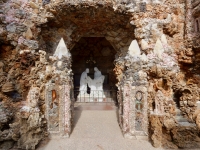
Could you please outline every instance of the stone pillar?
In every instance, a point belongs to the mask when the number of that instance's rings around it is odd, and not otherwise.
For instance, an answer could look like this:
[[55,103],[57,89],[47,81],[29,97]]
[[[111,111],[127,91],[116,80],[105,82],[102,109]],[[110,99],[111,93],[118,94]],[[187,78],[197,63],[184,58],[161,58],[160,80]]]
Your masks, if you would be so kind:
[[71,132],[71,121],[72,117],[71,102],[71,85],[66,84],[62,85],[57,85],[53,83],[51,84],[46,85],[46,116],[48,123],[48,130],[51,135],[57,134],[61,136],[68,137],[70,137],[69,136]]
[[59,97],[61,96],[60,90],[58,90],[58,86],[57,86],[53,83],[51,84],[47,84],[46,87],[46,94],[45,98],[46,108],[46,117],[48,124],[47,123],[48,131],[51,134],[56,133],[60,133],[61,124],[60,126],[61,115],[60,117],[61,111],[60,106],[61,102]]
[[147,88],[144,86],[139,84],[135,86],[134,85],[126,84],[125,84],[123,88],[123,118],[122,116],[123,121],[123,125],[122,129],[124,133],[124,136],[128,138],[132,138],[133,136],[137,137],[138,136],[147,136],[148,132],[148,125],[147,106]]

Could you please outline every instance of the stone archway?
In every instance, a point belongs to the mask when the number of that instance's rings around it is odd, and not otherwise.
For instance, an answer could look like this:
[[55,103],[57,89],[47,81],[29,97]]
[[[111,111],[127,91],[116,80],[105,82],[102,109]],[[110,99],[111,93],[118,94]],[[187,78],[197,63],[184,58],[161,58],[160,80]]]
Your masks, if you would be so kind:
[[[54,17],[50,18],[48,23],[42,26],[42,30],[40,38],[41,40],[40,47],[47,49],[49,56],[53,55],[53,49],[56,49],[59,40],[63,37],[69,51],[71,51],[76,43],[80,40],[81,37],[105,37],[106,40],[110,42],[110,43],[117,53],[116,52],[115,59],[115,71],[117,78],[117,86],[119,91],[118,100],[120,107],[119,114],[119,123],[124,133],[132,132],[132,135],[135,135],[135,126],[134,121],[136,118],[135,111],[135,99],[133,99],[133,107],[125,109],[128,106],[125,106],[124,100],[127,94],[123,95],[125,91],[122,89],[127,86],[123,85],[122,75],[123,77],[124,64],[120,62],[120,58],[123,58],[127,55],[128,49],[135,37],[134,31],[135,27],[130,24],[130,20],[131,16],[129,13],[125,13],[113,10],[113,6],[99,7],[101,6],[94,7],[90,6],[86,9],[83,3],[80,8],[70,7],[68,5],[64,5],[60,8],[55,7],[59,16],[55,18]],[[63,117],[67,117],[68,122],[67,125],[70,128],[71,124],[71,111],[69,110],[66,116],[60,115],[66,113],[63,108],[56,111],[60,111],[57,116]],[[55,132],[53,131],[49,133],[58,133],[62,134],[62,132],[65,128],[62,126],[67,126],[61,122],[57,121],[59,124],[59,131]],[[59,99],[63,104],[61,105],[66,105],[63,99],[63,93],[61,89],[58,95],[59,95]],[[73,90],[74,87],[70,84],[63,81],[61,86],[65,87],[65,83],[69,89]],[[56,88],[52,87],[59,86],[54,83],[49,86],[50,91]],[[133,122],[133,126],[129,132],[126,128],[130,128],[130,123],[128,122]],[[127,110],[129,114],[131,108],[134,115],[125,114]],[[73,96],[70,96],[66,102],[67,103],[71,103],[68,101],[73,99]],[[73,103],[72,101],[71,106],[67,105],[67,109],[73,108]],[[68,131],[67,135],[70,135],[70,130],[66,129]],[[146,105],[146,95],[145,98],[145,107]],[[146,116],[147,116],[146,107],[145,109]],[[70,78],[70,82],[73,80]],[[69,91],[67,95],[70,95]],[[127,122],[124,120],[130,120]],[[145,133],[147,132],[145,128]],[[147,122],[144,123],[147,124]]]
[[[113,7],[109,6],[105,7],[98,7],[96,8],[91,6],[88,8],[86,10],[84,6],[79,8],[72,8],[66,5],[58,10],[60,13],[58,13],[56,18],[50,19],[48,23],[43,26],[40,38],[41,38],[41,46],[49,52],[47,55],[52,55],[53,51],[56,47],[61,37],[63,37],[68,49],[72,49],[76,43],[80,40],[80,38],[85,36],[88,37],[105,37],[106,40],[110,42],[112,46],[117,52],[115,60],[118,62],[117,58],[126,56],[129,47],[133,39],[135,39],[134,26],[130,26],[130,15],[122,12],[114,11]],[[120,72],[119,68],[115,68],[116,73],[118,81],[118,88],[119,88],[122,72]],[[49,87],[51,92],[57,86],[56,83]],[[63,117],[63,115],[59,115],[65,109],[58,109],[58,116]],[[58,133],[61,133],[61,128],[63,131],[63,124],[59,123],[60,128]],[[121,125],[125,117],[120,118],[120,123]],[[70,13],[66,17],[65,13]],[[60,99],[60,103],[65,101]],[[125,104],[120,102],[121,106]],[[59,94],[61,98],[62,93]],[[74,12],[74,9],[78,11]],[[54,131],[50,132],[54,134]],[[63,11],[61,14],[61,9]],[[73,104],[70,106],[73,107]],[[70,122],[68,118],[69,124]],[[64,8],[67,7],[68,9]],[[54,35],[55,36],[49,36]],[[73,89],[73,87],[70,88]],[[69,106],[66,107],[69,108]]]

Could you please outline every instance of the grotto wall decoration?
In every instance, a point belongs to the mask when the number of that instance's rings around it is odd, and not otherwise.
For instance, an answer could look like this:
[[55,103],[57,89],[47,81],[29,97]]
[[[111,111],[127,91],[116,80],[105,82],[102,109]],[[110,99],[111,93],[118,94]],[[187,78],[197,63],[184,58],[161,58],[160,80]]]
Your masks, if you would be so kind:
[[[56,135],[63,137],[70,137],[73,124],[73,112],[74,100],[73,89],[72,56],[70,52],[76,43],[83,37],[104,37],[116,51],[114,63],[114,71],[117,80],[118,122],[125,137],[130,138],[142,136],[149,137],[154,147],[161,147],[173,149],[178,148],[199,148],[200,113],[199,108],[200,78],[199,73],[199,34],[197,26],[197,21],[199,17],[200,3],[196,0],[142,0],[127,1],[111,0],[102,1],[56,0],[0,0],[0,96],[0,148],[7,144],[10,148],[35,149],[42,139]],[[106,50],[102,50],[103,54],[107,55]]]

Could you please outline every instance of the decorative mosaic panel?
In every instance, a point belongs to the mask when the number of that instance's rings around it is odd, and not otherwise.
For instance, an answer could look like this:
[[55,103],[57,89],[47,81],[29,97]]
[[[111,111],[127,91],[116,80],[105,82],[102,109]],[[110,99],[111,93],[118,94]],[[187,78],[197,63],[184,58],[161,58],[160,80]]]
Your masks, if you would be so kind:
[[143,131],[142,126],[142,124],[144,116],[143,111],[144,103],[143,92],[139,90],[137,92],[136,90],[135,99],[135,115],[136,113],[135,118],[135,130],[138,131]]
[[71,118],[72,114],[71,105],[71,101],[72,97],[71,93],[71,86],[69,85],[61,85],[49,84],[51,85],[46,85],[46,116],[48,123],[48,130],[51,134],[56,133],[57,133],[63,136],[69,136],[71,132]]
[[131,102],[132,102],[131,109],[133,112],[134,113],[130,119],[133,120],[135,120],[131,122],[134,122],[134,126],[131,126],[131,133],[134,133],[136,135],[147,135],[148,131],[148,124],[147,107],[147,88],[144,86],[135,86],[137,87],[133,87],[131,93],[132,97]]
[[47,86],[46,95],[46,115],[48,122],[48,131],[51,132],[58,132],[60,131],[59,124],[59,117],[60,119],[59,114],[60,103],[59,96],[60,94],[55,85],[49,85],[51,86]]
[[148,131],[148,125],[147,106],[147,89],[146,87],[142,85],[138,86],[132,86],[128,84],[124,86],[123,91],[123,122],[123,127],[122,127],[124,134],[128,134],[133,136],[138,135],[147,135]]

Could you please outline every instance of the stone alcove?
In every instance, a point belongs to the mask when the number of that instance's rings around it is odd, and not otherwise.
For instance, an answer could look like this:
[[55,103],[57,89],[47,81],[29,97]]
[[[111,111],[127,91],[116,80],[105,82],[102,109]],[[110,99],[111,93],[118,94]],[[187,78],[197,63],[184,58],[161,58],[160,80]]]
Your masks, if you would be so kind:
[[[122,78],[123,74],[123,68],[124,64],[120,62],[120,58],[124,58],[128,54],[128,49],[135,37],[134,31],[135,27],[130,24],[131,14],[122,12],[115,11],[112,6],[107,5],[107,7],[101,6],[93,7],[91,6],[86,8],[83,6],[79,8],[69,7],[69,5],[65,5],[57,9],[57,18],[50,18],[48,22],[42,26],[40,38],[40,47],[47,50],[47,56],[52,56],[61,38],[63,38],[68,49],[72,57],[72,72],[76,74],[81,74],[87,66],[84,61],[89,55],[93,55],[97,62],[97,66],[103,74],[108,74],[111,85],[107,84],[107,89],[115,88],[115,89],[119,90],[118,99],[119,105],[119,123],[124,133],[131,132],[131,134],[145,135],[147,126],[146,90],[141,87],[137,88],[144,94],[143,97],[144,109],[140,113],[144,114],[145,121],[142,124],[143,128],[136,132],[135,123],[136,116],[135,103],[135,95],[138,90],[132,90],[133,95],[123,90],[127,88],[131,88],[131,85],[127,85],[124,83]],[[71,125],[70,120],[71,114],[68,109],[73,107],[73,103],[74,97],[68,96],[69,100],[66,101],[62,99],[64,95],[63,90],[68,89],[72,91],[76,88],[76,84],[73,86],[68,83],[60,82],[62,85],[59,94],[60,106],[67,105],[67,109],[69,113],[65,112],[66,109],[61,108],[59,114],[60,122],[59,124],[60,128],[57,133],[62,133],[63,129],[62,124],[63,117],[68,120],[68,125],[63,125],[68,127]],[[50,91],[57,85],[54,83],[49,86]],[[78,56],[78,52],[86,58],[82,58]],[[131,99],[131,108],[128,108],[128,104]],[[129,115],[129,109],[131,109],[132,115]],[[67,136],[71,131],[67,129]],[[106,57],[108,54],[110,48],[110,56]],[[84,45],[86,45],[87,50],[84,50]],[[133,97],[128,99],[127,95]],[[49,130],[51,134],[56,132],[54,132]],[[127,123],[124,119],[129,120]],[[73,76],[71,76],[71,80],[73,80]],[[67,88],[65,88],[65,84],[67,84]],[[130,131],[126,129],[130,127]],[[61,115],[66,113],[66,116]],[[103,59],[100,58],[105,55]],[[102,46],[104,42],[105,46]],[[108,63],[107,66],[104,64]]]
[[[103,88],[105,94],[112,92],[112,91],[116,93],[117,88],[116,85],[117,82],[115,73],[113,69],[115,68],[114,63],[116,52],[114,48],[112,46],[105,38],[106,37],[82,37],[73,48],[71,51],[72,57],[72,65],[73,79],[75,95],[74,94],[75,98],[79,91],[80,82],[80,78],[83,71],[85,71],[87,67],[89,70],[88,76],[90,76],[93,80],[94,76],[94,67],[97,67],[105,77]],[[112,99],[115,100],[116,102],[116,99]]]

